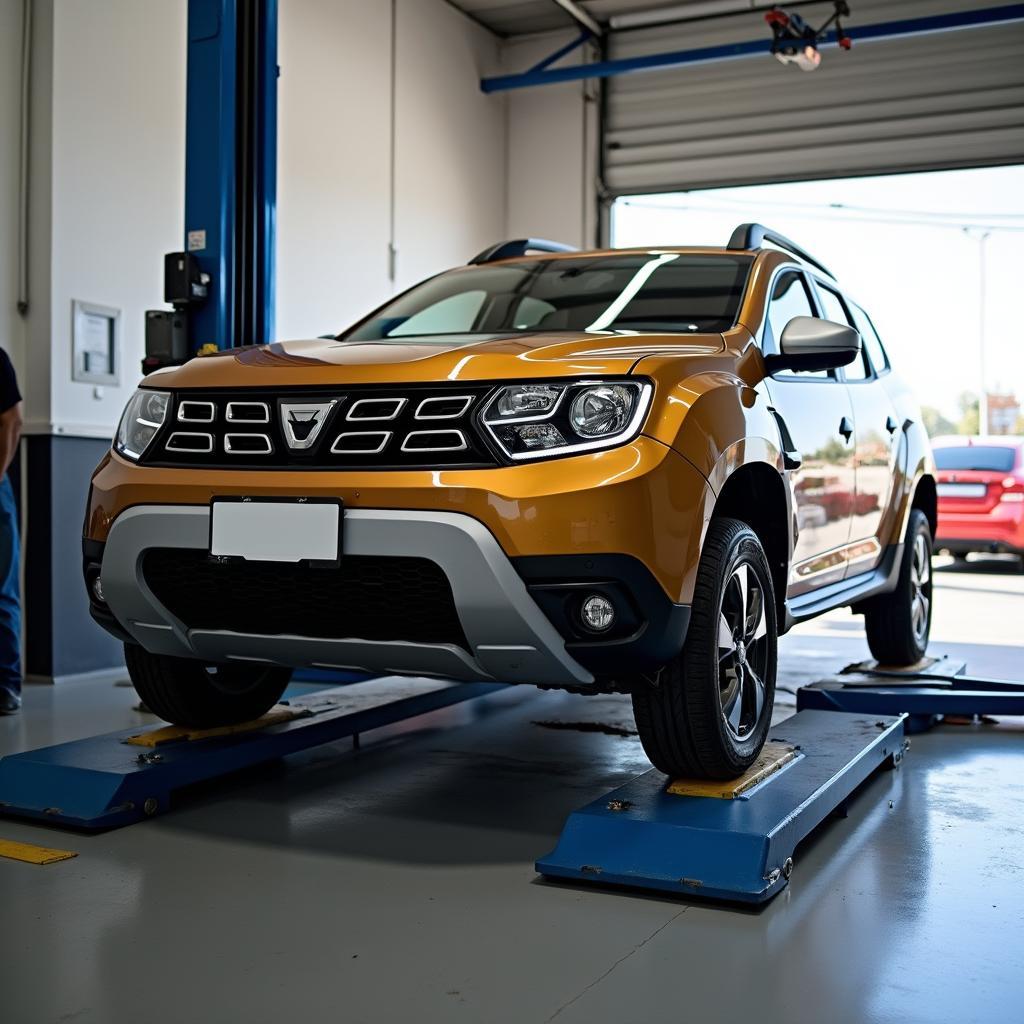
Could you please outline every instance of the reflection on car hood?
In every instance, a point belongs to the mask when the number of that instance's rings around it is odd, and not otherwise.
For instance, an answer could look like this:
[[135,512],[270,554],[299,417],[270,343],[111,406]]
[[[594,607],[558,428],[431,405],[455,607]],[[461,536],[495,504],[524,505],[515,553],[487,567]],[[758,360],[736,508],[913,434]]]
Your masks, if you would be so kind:
[[428,336],[403,338],[399,341],[340,341],[332,339],[279,342],[263,347],[241,347],[194,359],[183,366],[159,372],[146,380],[153,386],[189,387],[283,386],[491,380],[567,376],[628,374],[640,359],[654,354],[705,355],[722,351],[724,344],[721,334],[695,335],[609,332],[605,333],[550,332],[529,334]]

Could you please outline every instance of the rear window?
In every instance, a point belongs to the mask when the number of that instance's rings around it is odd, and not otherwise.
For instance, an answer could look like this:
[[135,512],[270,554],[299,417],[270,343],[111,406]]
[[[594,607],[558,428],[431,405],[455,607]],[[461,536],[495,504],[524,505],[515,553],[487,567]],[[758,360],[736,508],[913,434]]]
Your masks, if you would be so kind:
[[1011,472],[1014,468],[1016,457],[1016,449],[1011,447],[995,446],[977,446],[973,445],[934,449],[935,464],[939,470],[964,470],[1002,472]]

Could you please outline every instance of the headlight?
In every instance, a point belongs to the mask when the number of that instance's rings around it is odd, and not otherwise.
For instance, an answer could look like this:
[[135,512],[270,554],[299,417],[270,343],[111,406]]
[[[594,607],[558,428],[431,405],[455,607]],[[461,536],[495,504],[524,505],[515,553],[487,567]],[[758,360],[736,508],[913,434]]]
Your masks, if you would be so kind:
[[165,421],[170,403],[170,393],[143,389],[139,389],[132,397],[127,404],[121,419],[114,442],[114,448],[117,453],[135,461],[140,459]]
[[594,450],[625,443],[638,433],[649,406],[652,389],[651,383],[635,380],[507,385],[500,389],[489,401],[483,412],[483,423],[505,455],[514,460],[534,459]]

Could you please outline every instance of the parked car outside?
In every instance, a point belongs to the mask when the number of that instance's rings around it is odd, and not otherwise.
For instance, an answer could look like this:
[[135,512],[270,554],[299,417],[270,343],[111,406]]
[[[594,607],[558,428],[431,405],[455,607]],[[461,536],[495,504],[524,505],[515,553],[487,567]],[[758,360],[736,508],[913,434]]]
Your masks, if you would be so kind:
[[936,464],[939,516],[936,546],[947,551],[962,562],[970,552],[1009,553],[1019,555],[1024,562],[1024,438],[1015,436],[991,436],[987,437],[952,435],[936,438],[932,444]]

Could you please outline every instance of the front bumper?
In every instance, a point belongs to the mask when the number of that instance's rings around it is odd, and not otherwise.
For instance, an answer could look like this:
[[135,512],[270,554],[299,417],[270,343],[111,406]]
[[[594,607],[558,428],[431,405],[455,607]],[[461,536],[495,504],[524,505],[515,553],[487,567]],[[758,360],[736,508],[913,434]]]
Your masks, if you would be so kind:
[[431,559],[441,567],[450,584],[469,650],[456,645],[326,638],[191,628],[162,605],[148,586],[141,570],[143,554],[151,548],[208,549],[210,530],[210,509],[202,506],[148,506],[129,509],[115,521],[104,548],[101,573],[104,596],[111,614],[132,639],[153,653],[198,658],[208,661],[257,660],[291,666],[366,670],[384,673],[430,675],[463,680],[487,679],[571,687],[592,685],[594,676],[567,653],[564,640],[538,606],[492,535],[478,522],[465,515],[394,510],[346,510],[344,538],[345,554],[385,557],[399,553]]
[[[210,537],[210,509],[203,506],[146,506],[127,510],[116,522],[105,545],[86,542],[86,580],[100,571],[104,601],[91,606],[97,622],[120,638],[157,653],[221,662],[252,659],[289,666],[435,676],[453,679],[533,683],[545,686],[588,688],[595,683],[594,667],[603,675],[646,667],[653,660],[661,665],[681,649],[690,608],[668,602],[639,563],[627,556],[606,556],[598,567],[615,567],[619,578],[586,585],[588,590],[629,596],[628,603],[643,602],[637,631],[609,642],[572,636],[562,612],[581,583],[571,575],[576,568],[593,577],[577,559],[527,559],[514,566],[489,533],[478,521],[459,514],[377,510],[353,510],[345,516],[344,556],[425,558],[439,566],[451,588],[464,639],[459,644],[294,635],[254,630],[197,628],[184,621],[155,594],[143,568],[147,551],[207,551]],[[557,583],[550,582],[551,569],[559,570]]]

